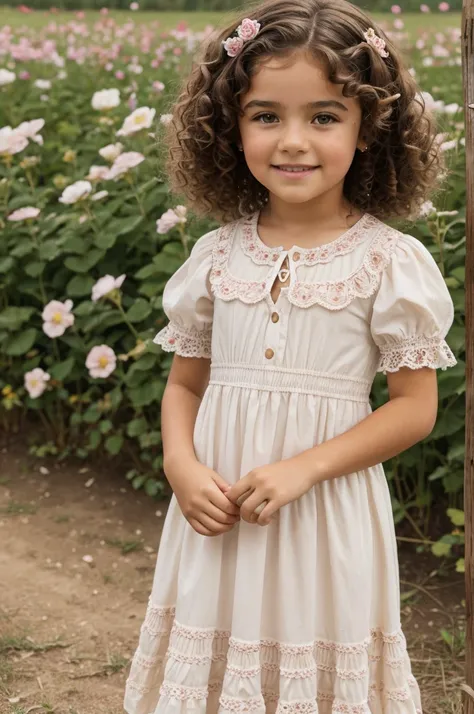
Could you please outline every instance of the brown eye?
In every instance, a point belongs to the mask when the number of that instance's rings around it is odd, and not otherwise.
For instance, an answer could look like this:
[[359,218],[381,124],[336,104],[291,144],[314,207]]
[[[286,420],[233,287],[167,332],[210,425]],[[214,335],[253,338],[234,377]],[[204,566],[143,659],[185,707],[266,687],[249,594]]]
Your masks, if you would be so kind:
[[252,121],[255,121],[266,124],[268,123],[272,123],[274,122],[265,121],[261,121],[264,117],[272,119],[272,118],[276,118],[274,114],[269,113],[265,113],[257,116],[258,117],[254,117]]
[[[331,115],[327,114],[321,114],[314,118],[316,119],[320,119],[321,117],[326,118],[331,120],[331,122],[330,123],[339,121],[337,119],[337,118]],[[323,126],[328,125],[330,124],[325,122],[319,125]]]

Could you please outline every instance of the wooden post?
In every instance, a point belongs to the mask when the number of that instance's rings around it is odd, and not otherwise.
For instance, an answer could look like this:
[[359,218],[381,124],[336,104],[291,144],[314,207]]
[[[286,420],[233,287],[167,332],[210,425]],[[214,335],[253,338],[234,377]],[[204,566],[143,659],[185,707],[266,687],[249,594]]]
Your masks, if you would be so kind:
[[[464,505],[465,511],[465,572],[466,596],[466,685],[474,691],[474,420],[474,390],[473,371],[474,349],[474,0],[463,0],[462,25],[462,65],[466,139],[466,250],[465,268],[466,332],[465,336],[466,348],[466,436]],[[465,689],[464,694],[464,714],[474,714],[474,698]]]

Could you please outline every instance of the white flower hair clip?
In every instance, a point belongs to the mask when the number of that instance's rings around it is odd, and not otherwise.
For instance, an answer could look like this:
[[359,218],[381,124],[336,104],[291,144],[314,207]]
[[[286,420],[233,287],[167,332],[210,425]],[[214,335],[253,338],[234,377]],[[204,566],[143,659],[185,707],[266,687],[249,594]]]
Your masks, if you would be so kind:
[[222,42],[227,53],[230,57],[234,57],[238,55],[244,46],[244,43],[255,38],[260,30],[261,24],[248,18],[245,18],[236,30],[238,36],[236,37],[231,36]]
[[374,47],[381,57],[387,58],[389,54],[385,49],[386,44],[384,40],[376,35],[373,28],[369,28],[368,31],[363,33],[367,43]]

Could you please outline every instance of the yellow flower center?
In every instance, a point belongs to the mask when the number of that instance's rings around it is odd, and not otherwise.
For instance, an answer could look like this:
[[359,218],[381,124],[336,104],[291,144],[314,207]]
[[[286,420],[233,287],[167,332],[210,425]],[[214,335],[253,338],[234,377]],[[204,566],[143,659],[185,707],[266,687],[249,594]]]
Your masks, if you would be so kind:
[[62,315],[60,312],[56,312],[52,317],[52,321],[57,324],[61,324],[62,320]]
[[144,117],[143,115],[138,114],[134,119],[134,123],[136,124],[140,124],[143,123]]
[[40,381],[36,379],[32,379],[30,382],[30,387],[34,388],[34,387],[38,386],[39,382]]
[[101,368],[103,368],[107,367],[108,363],[108,361],[107,357],[103,356],[99,358],[99,364]]

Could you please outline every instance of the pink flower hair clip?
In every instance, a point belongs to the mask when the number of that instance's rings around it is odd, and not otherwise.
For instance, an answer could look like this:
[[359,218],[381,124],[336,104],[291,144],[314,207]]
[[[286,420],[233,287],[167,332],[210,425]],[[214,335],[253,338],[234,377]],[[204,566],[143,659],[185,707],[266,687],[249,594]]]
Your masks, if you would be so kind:
[[234,57],[238,55],[244,46],[244,43],[255,38],[260,30],[261,24],[248,18],[245,18],[236,30],[237,36],[231,36],[222,42],[229,57]]
[[389,56],[389,53],[385,49],[386,44],[384,40],[376,35],[373,28],[369,28],[368,31],[363,33],[367,43],[374,47],[381,57],[385,58]]

